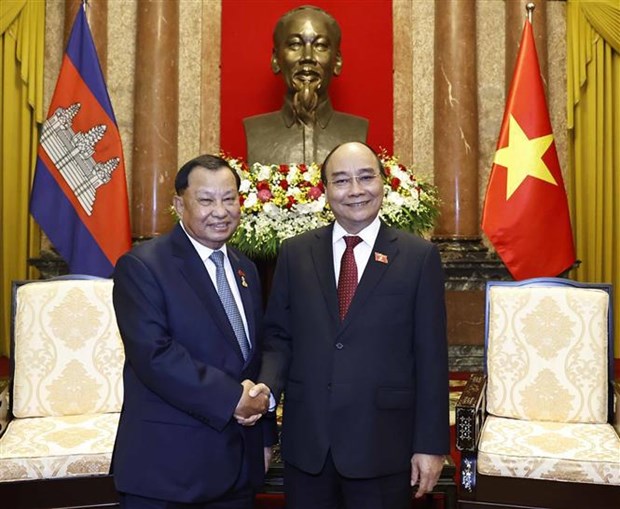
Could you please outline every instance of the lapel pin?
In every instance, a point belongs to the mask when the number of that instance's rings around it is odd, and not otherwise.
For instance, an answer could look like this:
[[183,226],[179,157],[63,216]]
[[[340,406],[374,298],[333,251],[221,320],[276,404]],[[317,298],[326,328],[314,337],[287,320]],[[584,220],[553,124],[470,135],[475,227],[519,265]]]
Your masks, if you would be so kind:
[[387,255],[378,252],[374,252],[374,257],[375,261],[386,264],[388,263],[388,259]]
[[239,269],[238,272],[238,274],[241,280],[241,285],[245,288],[249,287],[248,286],[245,274],[243,270]]

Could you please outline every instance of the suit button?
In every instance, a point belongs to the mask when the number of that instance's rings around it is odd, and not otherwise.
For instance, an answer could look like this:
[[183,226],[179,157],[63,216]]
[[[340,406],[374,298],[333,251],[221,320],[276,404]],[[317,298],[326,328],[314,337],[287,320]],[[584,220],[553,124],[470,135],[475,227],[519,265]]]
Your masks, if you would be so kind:
[[343,344],[339,342],[340,343],[336,343],[336,348],[340,350],[344,348],[344,345]]

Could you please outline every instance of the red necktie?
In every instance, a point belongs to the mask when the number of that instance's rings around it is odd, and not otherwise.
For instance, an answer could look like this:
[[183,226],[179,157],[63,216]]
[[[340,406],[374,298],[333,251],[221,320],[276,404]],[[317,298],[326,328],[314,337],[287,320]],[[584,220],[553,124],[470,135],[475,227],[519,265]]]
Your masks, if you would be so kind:
[[344,320],[357,287],[358,281],[357,268],[354,255],[354,247],[363,240],[357,236],[345,236],[346,248],[341,260],[340,271],[338,282],[338,287],[339,313],[341,321]]

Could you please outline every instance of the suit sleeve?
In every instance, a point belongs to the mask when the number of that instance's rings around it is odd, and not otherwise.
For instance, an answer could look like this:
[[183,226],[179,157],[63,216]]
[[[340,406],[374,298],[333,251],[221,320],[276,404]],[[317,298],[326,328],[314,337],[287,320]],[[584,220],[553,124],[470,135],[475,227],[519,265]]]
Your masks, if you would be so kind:
[[413,453],[442,454],[449,454],[449,408],[448,363],[444,279],[439,253],[435,245],[431,245],[424,258],[415,302],[414,322],[415,387],[416,387],[414,436]]
[[223,429],[230,420],[242,393],[242,387],[235,379],[224,372],[194,358],[183,345],[172,337],[168,326],[167,311],[163,291],[154,275],[142,260],[130,253],[120,258],[115,268],[113,298],[118,324],[125,347],[126,361],[143,385],[169,404],[219,430]]
[[271,389],[277,403],[282,392],[285,382],[292,351],[290,325],[289,280],[288,273],[289,269],[288,258],[289,254],[288,243],[286,240],[281,247],[276,266],[265,317],[265,333],[263,345],[262,365],[258,380],[264,383]]

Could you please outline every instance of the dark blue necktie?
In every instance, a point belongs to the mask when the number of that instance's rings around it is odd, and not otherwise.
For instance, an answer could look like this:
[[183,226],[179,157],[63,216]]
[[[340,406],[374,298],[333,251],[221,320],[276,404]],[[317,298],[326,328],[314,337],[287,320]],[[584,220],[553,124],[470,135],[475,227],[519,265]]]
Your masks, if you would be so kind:
[[216,281],[218,293],[230,323],[233,329],[240,347],[244,360],[247,360],[250,352],[250,346],[245,331],[242,318],[236,303],[227,279],[224,264],[224,253],[216,249],[211,255],[210,258],[216,266]]

